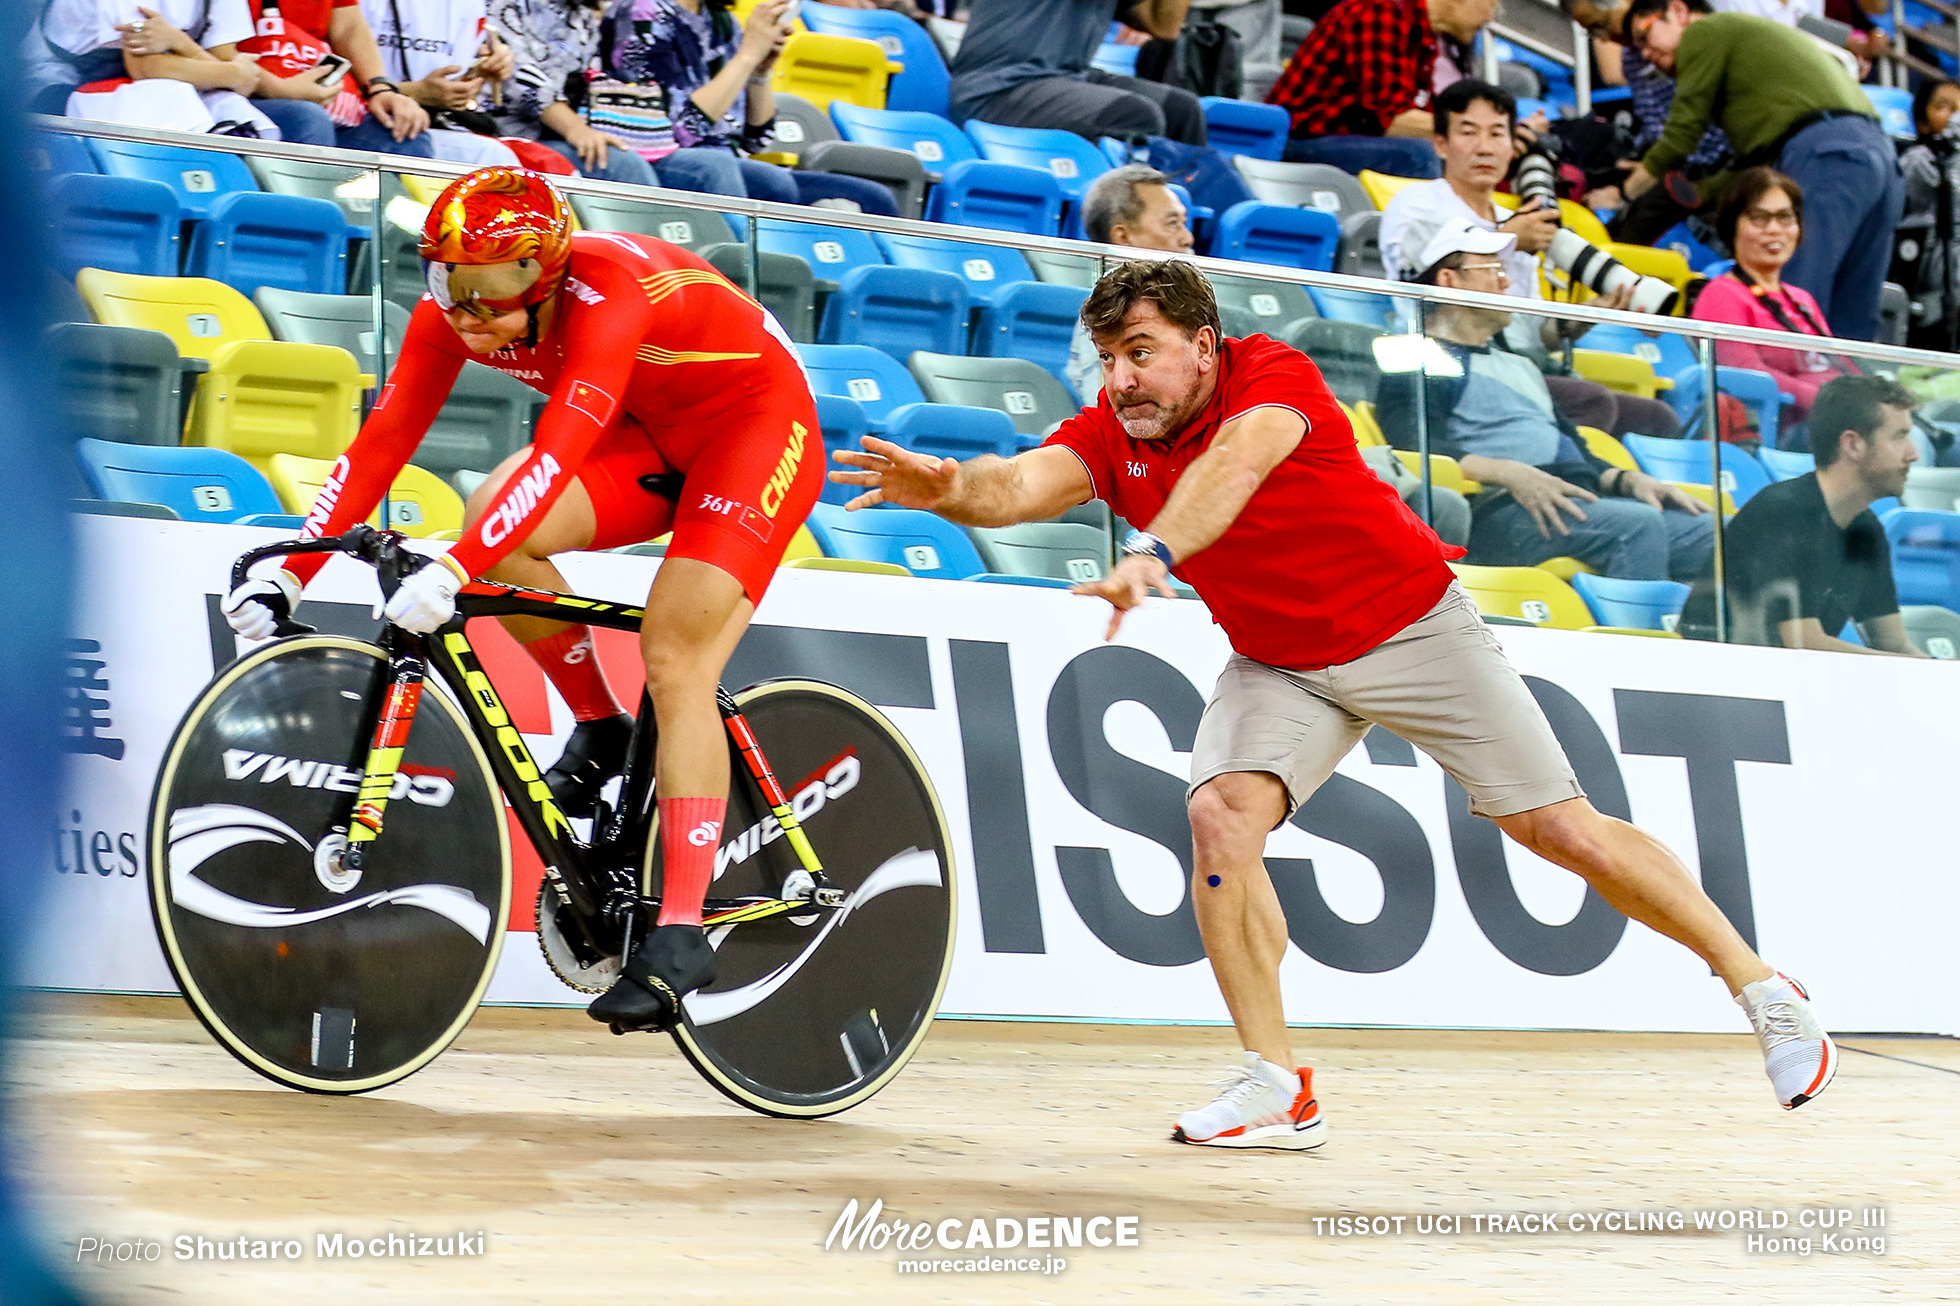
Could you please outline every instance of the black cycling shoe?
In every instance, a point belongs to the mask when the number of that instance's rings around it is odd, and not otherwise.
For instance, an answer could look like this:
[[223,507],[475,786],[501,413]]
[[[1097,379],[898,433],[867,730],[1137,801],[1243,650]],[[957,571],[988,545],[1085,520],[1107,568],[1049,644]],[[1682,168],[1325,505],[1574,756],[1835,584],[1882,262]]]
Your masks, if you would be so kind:
[[623,976],[587,1007],[592,1019],[610,1025],[615,1034],[641,1030],[666,1031],[678,1023],[680,999],[715,979],[715,954],[707,942],[703,928],[697,925],[657,926],[637,947],[624,967]]
[[577,723],[558,761],[543,777],[560,808],[569,816],[588,817],[593,814],[599,793],[608,780],[623,770],[634,724],[632,716],[621,714]]

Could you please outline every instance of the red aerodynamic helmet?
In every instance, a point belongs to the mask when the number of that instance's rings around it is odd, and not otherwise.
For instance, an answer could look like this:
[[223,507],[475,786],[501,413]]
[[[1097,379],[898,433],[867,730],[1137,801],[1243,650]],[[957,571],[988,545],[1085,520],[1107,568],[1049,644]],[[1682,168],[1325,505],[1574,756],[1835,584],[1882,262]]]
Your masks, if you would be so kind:
[[431,292],[446,311],[450,306],[446,274],[436,275],[441,265],[488,265],[531,259],[540,264],[540,274],[527,290],[508,302],[484,301],[488,307],[505,311],[544,302],[560,288],[572,251],[572,218],[565,202],[541,174],[508,167],[488,167],[466,174],[445,187],[430,209],[418,250],[428,269]]

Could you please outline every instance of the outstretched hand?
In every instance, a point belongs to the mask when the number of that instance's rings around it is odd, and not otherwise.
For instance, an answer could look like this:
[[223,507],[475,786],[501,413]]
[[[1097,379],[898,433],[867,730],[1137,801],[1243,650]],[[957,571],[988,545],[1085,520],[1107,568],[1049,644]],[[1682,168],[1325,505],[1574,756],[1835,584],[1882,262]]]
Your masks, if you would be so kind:
[[871,487],[845,506],[852,511],[884,503],[907,508],[933,510],[953,492],[960,472],[957,460],[918,454],[878,437],[866,436],[861,439],[864,452],[842,449],[833,454],[835,461],[861,470],[829,472],[829,479],[837,484]]
[[1080,583],[1071,587],[1071,593],[1106,599],[1114,609],[1105,636],[1106,641],[1114,638],[1127,611],[1142,604],[1153,589],[1166,598],[1176,598],[1176,593],[1169,583],[1168,572],[1157,558],[1145,556],[1130,556],[1122,559],[1119,564],[1100,580]]

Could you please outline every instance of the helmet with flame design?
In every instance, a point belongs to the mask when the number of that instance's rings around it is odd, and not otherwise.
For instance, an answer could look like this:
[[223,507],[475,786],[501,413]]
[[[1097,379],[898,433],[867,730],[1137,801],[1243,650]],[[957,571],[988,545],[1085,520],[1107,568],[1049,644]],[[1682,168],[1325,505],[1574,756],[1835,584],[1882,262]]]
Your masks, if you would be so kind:
[[[563,281],[572,251],[572,220],[568,206],[546,179],[537,173],[506,167],[489,167],[471,172],[449,184],[436,199],[425,223],[419,248],[430,293],[445,312],[460,306],[473,314],[486,317],[539,305],[556,293]],[[462,267],[480,268],[492,265],[511,265],[507,274],[492,280],[473,274],[461,285],[452,274]]]

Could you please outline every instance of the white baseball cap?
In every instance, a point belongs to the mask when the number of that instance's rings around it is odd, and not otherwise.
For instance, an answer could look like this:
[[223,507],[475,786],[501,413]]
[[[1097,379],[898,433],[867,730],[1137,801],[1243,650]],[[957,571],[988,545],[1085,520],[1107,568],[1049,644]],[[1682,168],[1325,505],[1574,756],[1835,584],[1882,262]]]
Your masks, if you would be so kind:
[[[1491,255],[1509,252],[1516,243],[1516,234],[1482,227],[1463,217],[1454,217],[1443,223],[1421,247],[1420,257],[1411,265],[1411,279],[1420,282],[1433,282],[1436,265],[1451,254],[1462,253]],[[1405,248],[1414,243],[1405,239]]]

